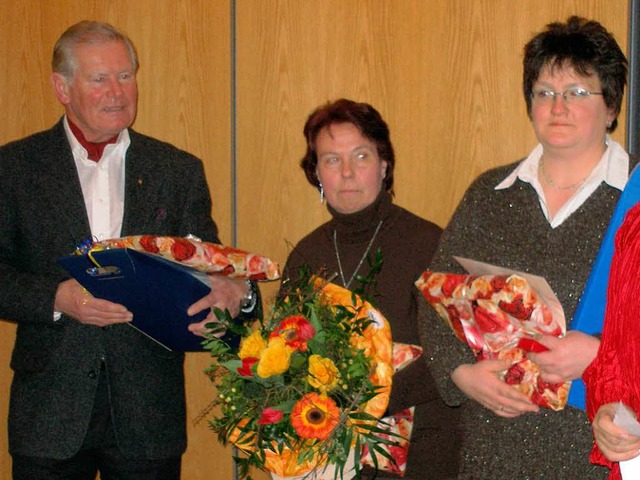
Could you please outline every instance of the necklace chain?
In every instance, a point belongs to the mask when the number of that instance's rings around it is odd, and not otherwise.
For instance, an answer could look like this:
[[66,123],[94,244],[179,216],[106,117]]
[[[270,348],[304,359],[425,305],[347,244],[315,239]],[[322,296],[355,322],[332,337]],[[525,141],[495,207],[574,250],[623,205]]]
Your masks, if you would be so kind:
[[540,166],[540,170],[545,181],[549,186],[555,189],[560,190],[571,190],[580,188],[584,184],[587,179],[589,175],[586,176],[580,180],[569,185],[563,186],[556,184],[551,178],[545,168],[544,157],[542,157],[539,164]]
[[337,261],[340,275],[344,287],[348,289],[350,285],[356,276],[363,263],[369,252],[380,229],[383,223],[383,220],[380,220],[373,235],[370,240],[366,249],[353,273],[350,278],[348,282],[346,281],[343,270],[340,257],[339,252],[337,241],[337,232],[334,228],[333,237],[333,243]]

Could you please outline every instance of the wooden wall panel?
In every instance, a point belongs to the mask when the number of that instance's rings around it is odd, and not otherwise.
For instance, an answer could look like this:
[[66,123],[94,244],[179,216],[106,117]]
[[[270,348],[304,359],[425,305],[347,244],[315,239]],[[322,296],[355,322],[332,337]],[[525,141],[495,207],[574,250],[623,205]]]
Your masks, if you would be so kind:
[[[231,184],[230,7],[232,0],[85,0],[0,0],[0,110],[0,144],[48,127],[62,114],[48,84],[50,54],[54,41],[67,26],[83,18],[107,20],[126,31],[136,43],[141,60],[139,113],[135,129],[168,141],[203,158],[212,189],[214,212],[224,241],[230,241],[232,221],[237,223],[239,247],[260,251],[283,263],[287,253],[287,242],[294,243],[329,217],[315,190],[307,184],[297,164],[305,148],[301,133],[306,117],[318,104],[344,96],[372,103],[389,123],[397,155],[396,202],[444,226],[467,185],[482,170],[517,159],[528,152],[534,141],[520,91],[521,53],[524,42],[547,22],[575,13],[600,20],[626,45],[628,0],[365,0],[237,0],[237,75],[238,213],[231,212]],[[184,458],[183,479],[232,479],[230,454],[219,447],[204,423],[189,429],[189,448]],[[10,462],[6,441],[6,416],[10,378],[9,360],[15,327],[0,320],[0,479],[10,479]],[[212,390],[201,370],[209,363],[205,354],[189,354],[186,362],[189,419],[193,419],[211,398]],[[276,285],[263,289],[268,298]],[[614,137],[623,140],[624,127]]]
[[[238,0],[238,134],[240,244],[268,253],[281,262],[287,257],[287,242],[293,243],[329,217],[318,201],[318,192],[308,184],[298,164],[305,147],[301,131],[307,116],[317,105],[343,96],[372,103],[389,123],[397,161],[395,190],[397,203],[444,226],[472,178],[489,167],[514,161],[528,153],[535,143],[521,92],[521,54],[524,43],[548,22],[575,13],[598,19],[616,34],[621,46],[626,47],[627,0],[562,1],[458,0],[335,0],[313,1],[285,0],[264,2]],[[623,141],[624,127],[614,137]],[[255,205],[261,205],[260,216],[256,215]]]
[[[0,0],[0,35],[0,108],[3,112],[0,129],[0,144],[52,126],[62,113],[49,85],[50,61],[52,46],[65,28],[83,18],[108,21],[127,33],[137,47],[141,67],[139,73],[139,112],[134,127],[139,131],[172,143],[193,153],[203,159],[209,180],[214,204],[213,213],[224,241],[231,240],[230,83],[230,2],[226,0],[205,1],[151,0],[76,1]],[[192,421],[209,402],[214,392],[203,371],[209,362],[207,354],[189,354],[186,361],[189,447],[183,461],[183,477],[187,479],[232,478],[232,458],[220,445],[204,421],[193,427]],[[0,479],[9,479],[11,463],[7,450],[6,423],[10,378],[9,361],[14,339],[15,325],[0,321]]]

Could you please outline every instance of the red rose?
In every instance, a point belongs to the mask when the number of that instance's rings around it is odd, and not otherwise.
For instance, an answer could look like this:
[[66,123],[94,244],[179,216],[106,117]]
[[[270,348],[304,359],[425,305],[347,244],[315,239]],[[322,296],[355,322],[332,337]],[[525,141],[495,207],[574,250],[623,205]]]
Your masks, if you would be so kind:
[[491,280],[491,285],[495,292],[498,292],[502,290],[506,285],[506,277],[501,275],[497,275],[499,276],[494,276]]
[[522,368],[518,362],[509,368],[505,374],[504,381],[509,385],[517,385],[521,383],[523,379],[525,372],[523,368]]
[[437,303],[442,303],[442,299],[438,296],[435,296],[431,295],[430,291],[429,284],[423,284],[425,285],[421,288],[421,292],[428,302],[433,305]]
[[402,467],[405,466],[407,461],[408,445],[404,446],[389,446],[389,452],[395,461],[390,464],[392,474],[393,473],[402,475]]
[[145,251],[156,254],[159,253],[159,249],[156,243],[156,236],[145,235],[140,238],[139,242]]
[[284,413],[280,410],[274,409],[270,407],[266,407],[261,413],[261,417],[258,421],[258,424],[264,425],[269,424],[277,423],[281,421],[284,417]]
[[443,294],[447,297],[451,297],[455,289],[466,277],[466,275],[447,274],[441,289]]
[[454,305],[447,305],[446,307],[451,323],[451,327],[453,328],[454,332],[458,338],[464,341],[466,337],[465,338],[465,333],[461,323],[460,318],[459,312]]
[[362,450],[361,461],[364,461],[368,455],[369,453],[369,449],[368,445],[365,444],[361,446],[362,448]]
[[237,369],[238,373],[242,376],[248,377],[252,377],[253,373],[251,369],[252,366],[260,360],[254,357],[247,357],[242,359],[242,366]]
[[502,318],[494,312],[490,312],[486,309],[475,304],[474,309],[474,316],[479,329],[483,332],[488,333],[495,333],[504,331],[509,323],[508,321]]
[[554,393],[556,393],[563,384],[564,383],[552,383],[546,382],[539,376],[537,379],[537,388],[540,392],[544,392],[545,390],[549,390]]
[[222,275],[226,275],[228,276],[234,273],[235,271],[235,269],[233,265],[226,265],[221,272]]
[[510,315],[518,319],[522,320],[526,320],[530,318],[533,311],[533,307],[531,306],[526,307],[524,304],[524,299],[520,293],[513,301],[509,303],[501,300],[498,307]]
[[186,239],[176,238],[173,243],[171,247],[171,252],[173,257],[178,261],[182,261],[187,260],[192,257],[196,253],[196,249],[195,245]]
[[543,396],[541,392],[535,389],[534,389],[531,394],[530,400],[535,404],[536,404],[543,407],[549,407],[549,403],[548,402]]

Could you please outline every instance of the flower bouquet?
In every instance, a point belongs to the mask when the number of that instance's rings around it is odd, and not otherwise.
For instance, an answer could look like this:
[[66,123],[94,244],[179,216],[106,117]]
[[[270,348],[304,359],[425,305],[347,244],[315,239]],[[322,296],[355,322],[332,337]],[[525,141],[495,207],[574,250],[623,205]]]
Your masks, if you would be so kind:
[[550,310],[524,277],[514,274],[476,275],[445,273],[425,271],[415,283],[425,298],[450,327],[458,338],[469,345],[478,360],[491,358],[508,359],[513,363],[501,376],[505,382],[524,393],[536,404],[554,410],[563,410],[567,400],[570,383],[547,383],[540,378],[540,368],[527,357],[527,352],[542,352],[547,348],[536,340],[542,335],[563,336],[564,327],[555,320]]
[[234,444],[242,452],[236,459],[241,478],[249,478],[249,468],[254,467],[272,472],[273,478],[351,478],[360,471],[360,456],[366,447],[375,460],[376,454],[393,461],[386,448],[397,443],[378,423],[387,407],[393,374],[392,341],[388,322],[378,311],[356,294],[314,276],[304,269],[285,297],[277,299],[271,311],[255,330],[246,326],[239,349],[233,349],[218,339],[212,337],[205,346],[214,358],[209,374],[218,390],[214,404],[221,407],[209,424],[222,442]]
[[231,278],[248,279],[257,281],[270,280],[275,280],[279,278],[278,266],[268,258],[257,254],[210,242],[204,242],[194,236],[177,237],[150,235],[135,235],[94,242],[89,240],[83,245],[78,246],[77,253],[83,254],[110,249],[130,249],[158,256],[208,274],[221,274]]

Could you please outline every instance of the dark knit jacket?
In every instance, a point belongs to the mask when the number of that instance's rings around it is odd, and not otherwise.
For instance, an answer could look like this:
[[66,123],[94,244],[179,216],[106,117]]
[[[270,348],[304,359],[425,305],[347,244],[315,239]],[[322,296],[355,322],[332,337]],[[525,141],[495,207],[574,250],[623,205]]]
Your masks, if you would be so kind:
[[[512,164],[488,171],[475,180],[466,193],[443,234],[437,251],[430,266],[432,271],[463,272],[452,256],[461,256],[545,277],[562,304],[569,328],[579,299],[619,196],[621,192],[603,182],[580,207],[555,229],[551,228],[540,206],[537,194],[530,184],[517,180],[512,187],[497,191],[494,187],[518,165]],[[434,377],[444,400],[451,405],[461,405],[463,442],[460,479],[493,479],[605,479],[607,474],[606,469],[590,465],[588,458],[593,441],[589,421],[584,411],[569,406],[558,412],[545,409],[513,419],[501,418],[474,401],[468,399],[452,382],[450,374],[459,365],[474,362],[469,347],[457,340],[450,329],[424,301],[420,299],[420,325],[422,342]]]
[[[371,258],[379,248],[383,258],[383,268],[377,276],[377,295],[372,300],[390,322],[394,341],[419,345],[417,323],[417,303],[413,294],[414,283],[431,259],[441,233],[439,227],[393,204],[390,193],[382,192],[373,204],[354,214],[341,214],[329,207],[333,219],[322,225],[300,241],[289,255],[282,277],[295,278],[300,265],[308,265],[313,273],[325,268],[327,277],[337,273],[334,283],[342,285],[333,242],[334,231],[336,232],[338,248],[345,278],[347,282],[356,268],[380,221],[384,221],[370,249]],[[389,412],[394,413],[409,406],[417,405],[415,422],[409,454],[406,478],[444,480],[457,471],[454,434],[446,433],[449,426],[455,431],[455,409],[453,415],[440,399],[423,358],[394,376]],[[357,273],[363,276],[370,271],[366,259]],[[382,471],[377,478],[383,478]]]

